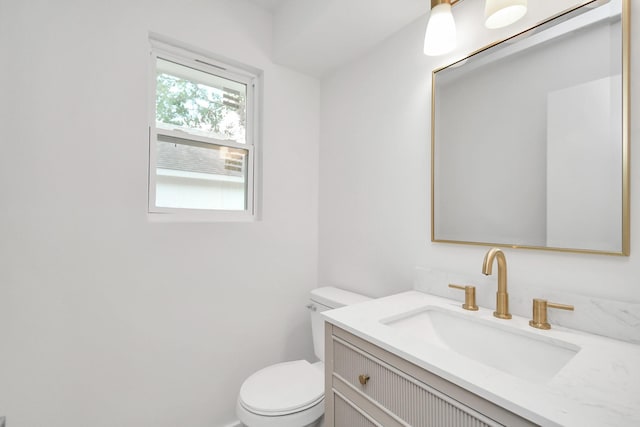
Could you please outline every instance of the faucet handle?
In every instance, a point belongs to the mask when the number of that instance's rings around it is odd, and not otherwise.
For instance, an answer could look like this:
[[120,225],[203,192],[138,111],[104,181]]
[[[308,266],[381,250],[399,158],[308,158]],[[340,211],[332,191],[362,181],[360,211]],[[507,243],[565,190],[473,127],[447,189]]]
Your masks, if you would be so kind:
[[453,284],[449,284],[448,286],[455,289],[464,290],[465,292],[465,303],[461,306],[466,310],[477,311],[478,307],[476,304],[476,297],[475,293],[476,289],[475,286],[468,285],[464,286]]
[[529,321],[529,325],[535,328],[547,330],[551,328],[551,327],[547,320],[547,308],[553,308],[566,310],[573,311],[575,306],[549,302],[543,299],[539,299],[535,298],[537,299],[533,299],[533,319]]

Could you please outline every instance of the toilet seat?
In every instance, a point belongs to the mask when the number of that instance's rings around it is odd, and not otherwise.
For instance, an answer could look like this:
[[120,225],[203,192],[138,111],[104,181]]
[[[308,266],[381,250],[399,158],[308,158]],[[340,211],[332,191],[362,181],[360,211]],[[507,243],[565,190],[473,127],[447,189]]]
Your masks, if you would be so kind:
[[303,411],[317,405],[324,399],[324,378],[322,370],[305,360],[299,360],[277,364],[267,367],[250,376],[242,385],[239,395],[239,402],[246,410],[258,415],[274,417],[281,416]]

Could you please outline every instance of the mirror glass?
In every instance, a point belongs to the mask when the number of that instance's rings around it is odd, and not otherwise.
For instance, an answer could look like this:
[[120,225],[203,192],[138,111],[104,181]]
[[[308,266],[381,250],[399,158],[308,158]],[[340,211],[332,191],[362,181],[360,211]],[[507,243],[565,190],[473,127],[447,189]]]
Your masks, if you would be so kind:
[[563,13],[509,39],[483,49],[460,61],[435,71],[433,75],[432,135],[432,241],[629,255],[628,148],[628,0],[599,0]]

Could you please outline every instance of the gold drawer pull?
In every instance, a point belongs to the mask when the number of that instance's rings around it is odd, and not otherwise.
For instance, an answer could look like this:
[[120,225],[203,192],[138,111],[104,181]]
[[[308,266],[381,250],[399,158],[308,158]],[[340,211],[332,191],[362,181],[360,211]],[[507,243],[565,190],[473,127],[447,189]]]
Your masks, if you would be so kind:
[[369,375],[361,374],[358,378],[361,385],[366,385],[369,379],[370,379]]

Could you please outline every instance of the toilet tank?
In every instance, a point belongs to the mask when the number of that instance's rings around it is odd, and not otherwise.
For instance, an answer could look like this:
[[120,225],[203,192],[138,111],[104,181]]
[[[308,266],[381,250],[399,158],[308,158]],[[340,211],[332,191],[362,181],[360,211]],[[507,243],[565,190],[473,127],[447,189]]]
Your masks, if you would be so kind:
[[363,295],[333,287],[321,287],[312,290],[308,307],[311,313],[312,332],[313,338],[314,351],[317,357],[324,362],[324,321],[320,314],[323,311],[333,309],[366,301],[372,299]]

